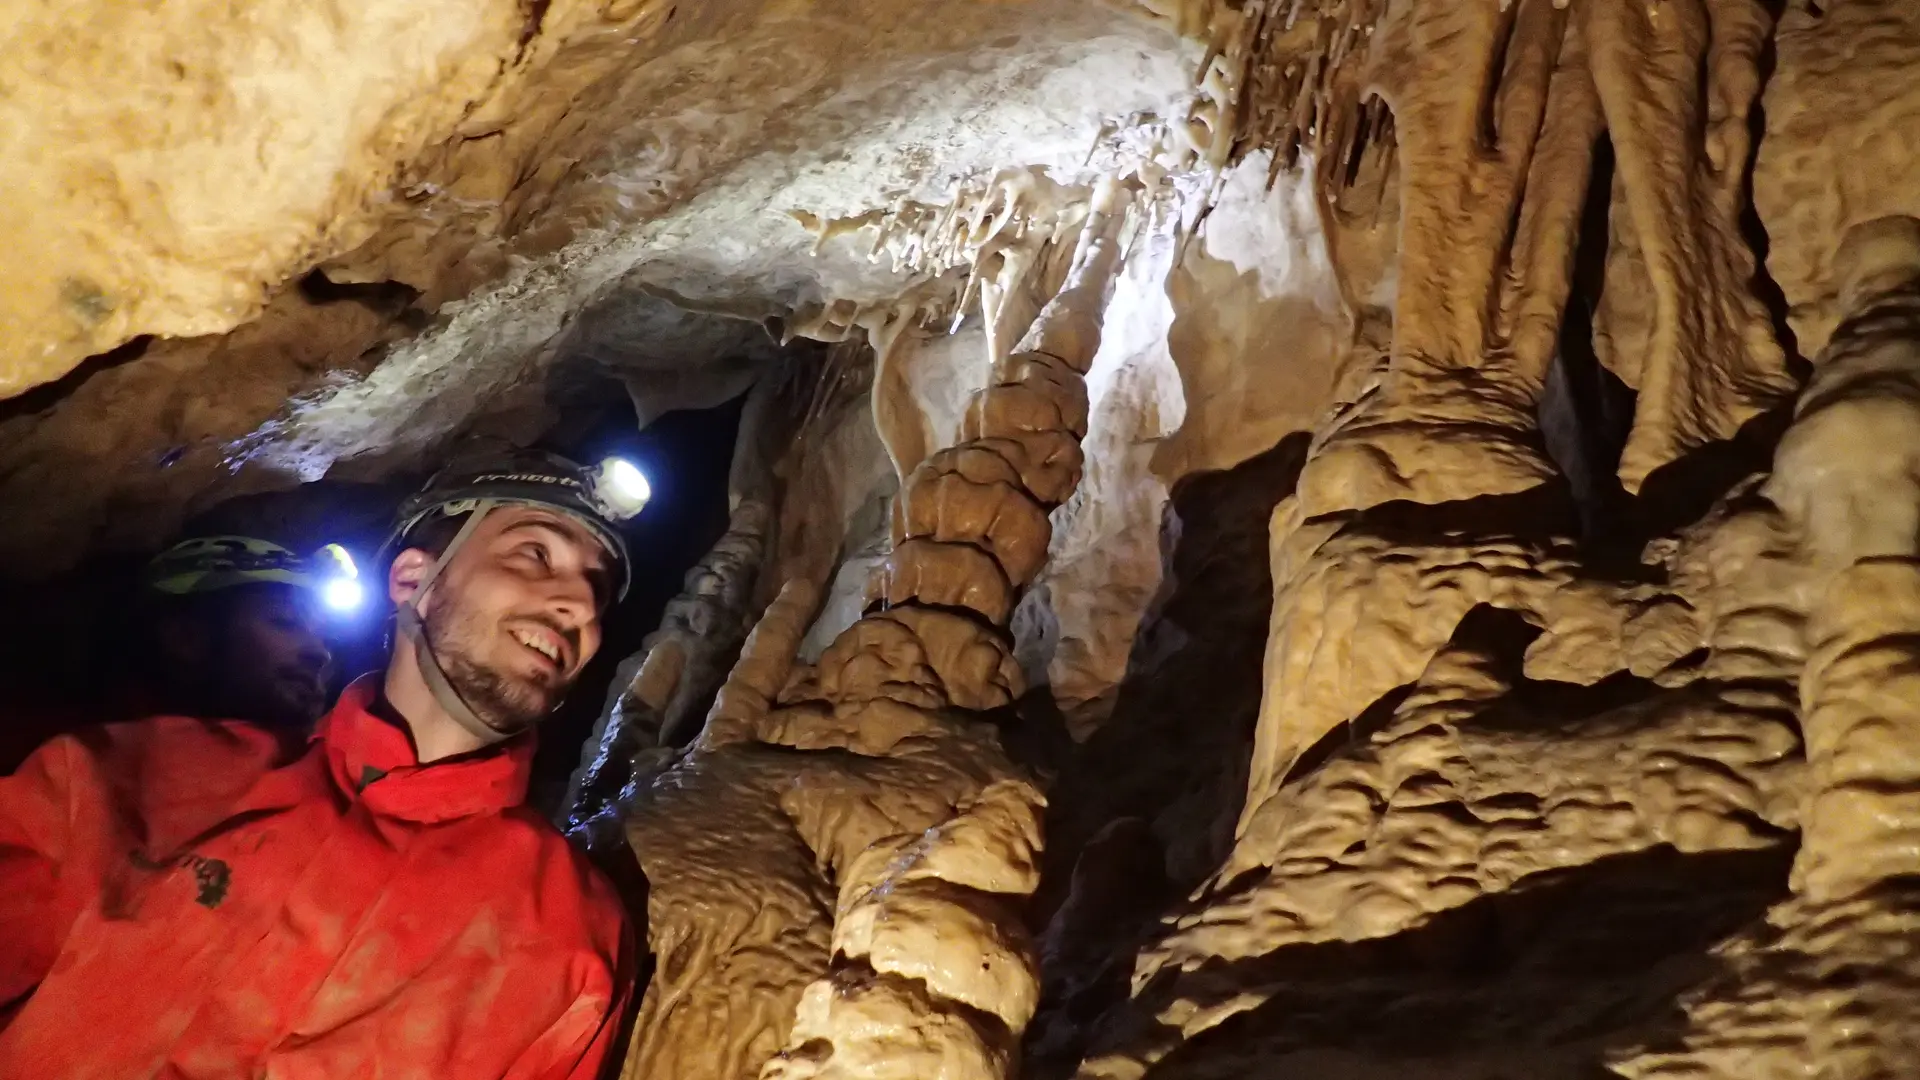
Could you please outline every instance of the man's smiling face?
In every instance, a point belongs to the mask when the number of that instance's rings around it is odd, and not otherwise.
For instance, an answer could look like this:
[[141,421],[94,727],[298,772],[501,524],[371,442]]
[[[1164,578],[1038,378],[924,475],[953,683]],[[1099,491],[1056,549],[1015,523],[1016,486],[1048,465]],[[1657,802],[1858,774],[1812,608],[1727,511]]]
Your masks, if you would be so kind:
[[611,557],[588,527],[564,514],[534,506],[507,505],[493,509],[456,553],[419,605],[430,645],[454,688],[485,724],[503,732],[516,731],[543,718],[556,706],[600,645],[599,612],[611,589]]

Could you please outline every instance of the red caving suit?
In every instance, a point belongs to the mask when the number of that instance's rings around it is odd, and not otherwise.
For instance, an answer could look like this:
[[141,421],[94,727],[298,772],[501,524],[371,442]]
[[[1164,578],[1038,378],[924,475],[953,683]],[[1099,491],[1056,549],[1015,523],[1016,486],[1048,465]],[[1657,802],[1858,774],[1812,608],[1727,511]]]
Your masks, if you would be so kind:
[[524,802],[533,745],[524,738],[490,751],[421,766],[404,731],[367,711],[376,683],[370,676],[350,686],[299,759],[276,769],[274,737],[247,724],[162,716],[58,737],[0,782],[0,1080],[242,1080],[589,1080],[610,1050],[630,988],[632,963],[622,908],[605,880]]

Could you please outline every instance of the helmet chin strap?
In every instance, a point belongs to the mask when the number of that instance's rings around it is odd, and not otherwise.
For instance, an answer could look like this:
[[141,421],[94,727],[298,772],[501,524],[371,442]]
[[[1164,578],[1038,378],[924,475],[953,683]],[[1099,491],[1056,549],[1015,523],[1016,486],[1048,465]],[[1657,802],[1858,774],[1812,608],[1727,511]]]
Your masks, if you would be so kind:
[[470,734],[480,739],[483,746],[499,743],[525,729],[501,731],[485,723],[465,701],[451,683],[430,644],[423,621],[415,601],[426,594],[461,547],[468,541],[484,518],[497,504],[489,500],[482,500],[475,506],[462,526],[428,570],[412,597],[397,605],[396,620],[398,632],[412,642],[416,666],[429,692],[442,709]]

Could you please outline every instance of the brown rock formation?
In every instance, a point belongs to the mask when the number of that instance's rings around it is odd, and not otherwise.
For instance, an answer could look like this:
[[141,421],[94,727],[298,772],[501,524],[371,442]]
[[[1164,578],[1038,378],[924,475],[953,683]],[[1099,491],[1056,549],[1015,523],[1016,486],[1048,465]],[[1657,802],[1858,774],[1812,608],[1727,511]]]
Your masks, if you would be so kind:
[[[1758,53],[1771,28],[1762,9],[1744,4],[1531,6],[1388,6],[1370,48],[1394,114],[1402,228],[1392,342],[1354,403],[1329,420],[1272,528],[1275,601],[1260,726],[1233,852],[1139,955],[1132,1003],[1106,1019],[1106,1044],[1080,1067],[1080,1076],[1215,1075],[1185,1048],[1244,1046],[1252,1033],[1234,1020],[1292,994],[1301,970],[1283,959],[1313,947],[1412,936],[1499,893],[1659,847],[1690,853],[1777,850],[1803,828],[1793,897],[1769,919],[1777,929],[1728,945],[1726,976],[1700,992],[1685,1051],[1628,1056],[1628,1075],[1787,1075],[1828,1062],[1843,1075],[1898,1075],[1913,1028],[1895,986],[1906,985],[1905,908],[1898,897],[1905,795],[1897,741],[1901,570],[1913,542],[1904,365],[1914,339],[1900,299],[1915,247],[1910,219],[1877,222],[1847,236],[1834,293],[1854,317],[1824,354],[1765,485],[1743,484],[1697,526],[1652,547],[1660,572],[1615,577],[1573,536],[1571,506],[1536,419],[1548,360],[1559,350],[1592,145],[1604,131],[1614,149],[1614,215],[1630,214],[1638,254],[1608,256],[1607,289],[1632,288],[1615,271],[1657,251],[1635,369],[1618,371],[1640,394],[1621,469],[1629,488],[1776,401],[1787,383],[1738,224]],[[1837,996],[1819,991],[1815,956],[1858,965],[1866,984]],[[1470,1073],[1472,1036],[1464,1034],[1433,1075]],[[1699,159],[1686,156],[1703,95],[1712,100]],[[1705,62],[1705,84],[1661,70]],[[1441,71],[1485,73],[1473,94]],[[1849,1035],[1848,1009],[1874,1018]],[[1314,1045],[1302,1038],[1267,1062]]]
[[1015,591],[1038,571],[1050,532],[1044,510],[1067,497],[1079,472],[1078,438],[1085,432],[1084,374],[1099,344],[1099,315],[1118,262],[1119,190],[1110,182],[1096,193],[1066,281],[968,409],[961,443],[918,464],[903,486],[894,520],[895,548],[873,580],[870,613],[839,636],[812,673],[787,670],[814,599],[811,587],[791,582],[763,618],[691,754],[642,793],[629,811],[628,836],[650,881],[649,934],[659,965],[643,1003],[625,1075],[812,1077],[987,1077],[1011,1075],[1019,1036],[1037,1005],[1038,977],[1018,905],[1038,884],[1040,793],[973,714],[1010,705],[1021,690],[1005,629]]
[[1798,811],[1802,842],[1791,873],[1792,894],[1759,925],[1722,947],[1723,972],[1688,1001],[1689,1026],[1678,1049],[1655,1048],[1622,1064],[1623,1074],[1638,1077],[1818,1073],[1866,1078],[1904,1076],[1919,1065],[1913,1036],[1920,1019],[1909,992],[1916,974],[1915,830],[1920,827],[1920,774],[1915,767],[1914,640],[1920,625],[1920,409],[1920,220],[1895,216],[1855,226],[1834,257],[1835,291],[1845,316],[1817,362],[1762,493],[1777,511],[1768,521],[1799,604],[1792,619],[1775,619],[1777,635],[1800,644],[1799,712],[1806,743],[1806,777]]

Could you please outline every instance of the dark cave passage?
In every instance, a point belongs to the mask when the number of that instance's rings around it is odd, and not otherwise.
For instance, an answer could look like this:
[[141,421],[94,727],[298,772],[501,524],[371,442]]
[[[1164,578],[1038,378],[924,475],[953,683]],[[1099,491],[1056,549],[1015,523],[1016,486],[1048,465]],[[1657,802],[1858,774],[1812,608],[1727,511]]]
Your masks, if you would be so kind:
[[[727,525],[728,473],[743,397],[708,409],[668,412],[640,431],[631,399],[614,383],[578,426],[554,429],[536,444],[584,463],[619,455],[637,464],[649,479],[653,495],[642,514],[625,526],[634,564],[631,591],[603,620],[603,643],[562,705],[542,726],[529,800],[544,813],[555,809],[618,666],[658,624],[664,604],[680,591],[685,572],[705,553]],[[37,744],[53,734],[120,717],[119,699],[142,646],[142,576],[152,552],[100,554],[58,578],[35,582],[0,582],[0,617],[23,632],[6,635],[16,644],[0,658],[0,689],[17,712],[0,739],[0,771],[10,770]],[[410,488],[406,483],[360,484],[322,480],[284,491],[236,497],[195,514],[179,532],[184,536],[231,534],[259,536],[302,553],[336,542],[351,552],[369,589],[361,609],[326,616],[327,645],[333,656],[330,695],[385,663],[392,611],[383,590],[385,567],[376,563],[394,508]]]
[[548,438],[547,445],[577,461],[596,461],[615,454],[635,462],[650,480],[653,495],[644,512],[627,525],[627,539],[633,559],[633,581],[628,597],[603,618],[603,644],[560,709],[544,722],[529,800],[550,818],[558,810],[571,770],[578,764],[582,746],[607,700],[617,666],[640,647],[643,639],[657,627],[664,607],[681,589],[684,576],[726,529],[728,514],[728,476],[744,395],[712,409],[668,412],[639,432],[631,403],[624,395],[595,423],[571,435]]

